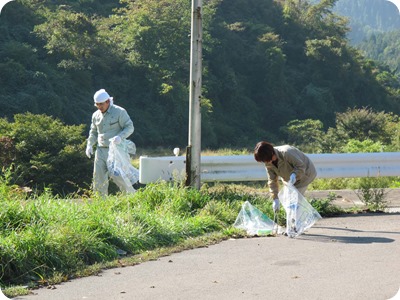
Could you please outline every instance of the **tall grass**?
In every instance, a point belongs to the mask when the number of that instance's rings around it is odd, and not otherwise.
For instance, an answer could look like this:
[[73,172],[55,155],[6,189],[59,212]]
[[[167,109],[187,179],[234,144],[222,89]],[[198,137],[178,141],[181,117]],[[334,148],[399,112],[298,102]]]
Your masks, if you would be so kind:
[[[249,201],[272,219],[273,214],[270,200],[265,186],[233,184],[206,184],[199,190],[184,187],[177,183],[159,183],[147,185],[132,195],[117,194],[104,198],[55,198],[49,190],[39,195],[31,195],[11,183],[12,170],[1,170],[0,179],[0,287],[45,282],[52,278],[66,279],[83,273],[87,270],[98,265],[103,266],[120,259],[120,254],[125,253],[130,257],[141,255],[162,249],[185,247],[193,240],[213,239],[217,235],[219,239],[244,234],[232,227],[244,201]],[[320,189],[336,187],[340,189],[353,184],[357,185],[356,179],[350,180],[317,180],[313,183],[314,189]],[[337,209],[332,209],[329,199],[324,200],[314,199],[310,202],[322,214],[330,215],[340,213]],[[284,210],[281,208],[278,219],[281,225],[286,223]],[[387,185],[394,180],[381,179],[380,184]],[[244,154],[245,150],[240,150],[238,154]]]
[[[30,285],[39,282],[46,282],[55,277],[66,279],[84,273],[86,268],[118,260],[121,253],[126,253],[129,258],[154,250],[187,245],[190,240],[216,234],[222,239],[232,236],[243,236],[243,232],[232,227],[244,201],[249,201],[272,219],[273,214],[270,200],[262,190],[250,188],[246,186],[217,184],[202,186],[201,190],[183,187],[179,184],[160,183],[150,184],[131,195],[116,194],[105,198],[63,199],[55,197],[49,192],[38,195],[28,196],[15,187],[9,187],[3,176],[0,180],[0,194],[4,196],[0,200],[0,286]],[[279,220],[284,225],[285,215],[281,208]]]
[[81,199],[58,199],[47,193],[31,197],[4,197],[0,199],[0,266],[0,283],[4,285],[24,283],[42,280],[56,274],[72,274],[86,266],[118,258],[118,253],[122,251],[131,254],[137,254],[148,250],[176,245],[188,238],[199,236],[216,231],[223,231],[234,223],[242,202],[242,197],[230,197],[226,191],[222,194],[217,192],[212,193],[161,183],[149,185],[132,195],[118,195],[105,198]]

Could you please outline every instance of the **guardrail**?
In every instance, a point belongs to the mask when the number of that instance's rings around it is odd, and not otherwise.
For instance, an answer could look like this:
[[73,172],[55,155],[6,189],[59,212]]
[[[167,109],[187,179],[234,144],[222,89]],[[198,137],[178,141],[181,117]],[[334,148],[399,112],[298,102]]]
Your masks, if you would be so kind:
[[[317,178],[340,178],[363,177],[396,176],[400,176],[400,152],[381,152],[379,153],[349,153],[327,154],[309,154],[307,155],[313,162],[317,170]],[[253,155],[238,155],[234,156],[201,156],[200,176],[202,182],[245,181],[265,181],[267,178],[267,173],[263,164],[255,161]],[[181,180],[185,180],[186,174],[186,157],[182,156],[152,157],[140,156],[139,178],[139,182],[144,184],[161,180],[170,181]]]

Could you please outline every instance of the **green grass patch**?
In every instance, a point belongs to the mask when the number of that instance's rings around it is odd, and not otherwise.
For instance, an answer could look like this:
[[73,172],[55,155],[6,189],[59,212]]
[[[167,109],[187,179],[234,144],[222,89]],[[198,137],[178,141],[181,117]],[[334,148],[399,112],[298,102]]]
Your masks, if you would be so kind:
[[[230,237],[243,237],[245,233],[232,227],[244,201],[249,201],[269,217],[273,219],[272,204],[266,190],[240,185],[214,184],[210,186],[204,185],[198,190],[181,186],[177,184],[158,183],[148,185],[131,195],[114,195],[106,198],[76,199],[70,198],[62,199],[55,197],[48,193],[30,197],[20,196],[19,191],[7,190],[7,196],[0,199],[0,266],[0,284],[6,294],[11,297],[22,292],[20,286],[32,287],[57,283],[73,278],[95,274],[102,269],[123,265],[131,265],[183,250],[205,246]],[[285,213],[281,207],[278,220],[281,225],[285,225]],[[318,208],[327,210],[329,204]]]
[[[371,177],[349,178],[334,178],[324,179],[318,178],[311,183],[308,189],[311,190],[334,190],[349,189],[356,190],[362,187],[369,186],[375,188],[396,188],[400,187],[400,177],[387,176],[389,177]],[[368,182],[368,184],[365,183]]]

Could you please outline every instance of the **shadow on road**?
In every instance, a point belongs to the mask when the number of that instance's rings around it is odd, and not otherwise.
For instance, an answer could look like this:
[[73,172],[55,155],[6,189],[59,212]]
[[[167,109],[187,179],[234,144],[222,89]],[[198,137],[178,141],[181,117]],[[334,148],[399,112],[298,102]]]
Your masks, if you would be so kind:
[[330,243],[334,242],[343,243],[360,244],[383,243],[391,243],[395,241],[396,240],[388,238],[382,237],[376,237],[354,236],[340,236],[334,235],[330,236],[330,235],[307,234],[300,237],[296,238],[297,239],[313,241],[320,242],[330,242]]

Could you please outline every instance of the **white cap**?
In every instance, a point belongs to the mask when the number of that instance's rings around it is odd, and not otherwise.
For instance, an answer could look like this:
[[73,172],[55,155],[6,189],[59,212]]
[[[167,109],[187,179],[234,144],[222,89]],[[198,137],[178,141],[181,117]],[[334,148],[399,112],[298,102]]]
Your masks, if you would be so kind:
[[94,102],[97,103],[102,103],[106,101],[111,98],[109,94],[104,90],[106,89],[99,89],[94,95]]

